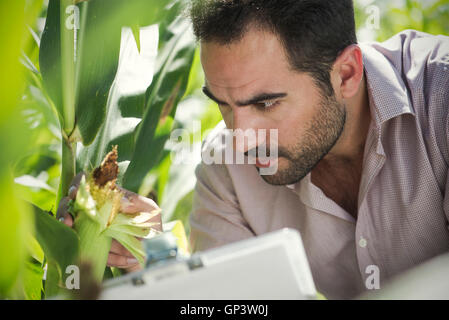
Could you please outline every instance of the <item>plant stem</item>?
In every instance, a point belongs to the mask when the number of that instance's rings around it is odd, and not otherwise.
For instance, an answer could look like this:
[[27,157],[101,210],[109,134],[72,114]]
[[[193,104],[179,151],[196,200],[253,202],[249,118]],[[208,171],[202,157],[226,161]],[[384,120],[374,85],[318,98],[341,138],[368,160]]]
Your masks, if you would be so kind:
[[69,6],[73,4],[73,0],[62,0],[60,8],[61,26],[60,30],[61,32],[61,47],[62,77],[63,99],[62,103],[63,109],[63,117],[62,130],[68,135],[72,132],[75,126],[75,36],[76,28],[68,28],[66,25],[66,11]]
[[69,187],[71,182],[75,175],[76,167],[76,142],[71,142],[68,140],[63,138],[62,147],[62,156],[61,171],[61,175],[58,193],[56,201],[56,208],[58,208],[60,200],[65,196],[67,196]]

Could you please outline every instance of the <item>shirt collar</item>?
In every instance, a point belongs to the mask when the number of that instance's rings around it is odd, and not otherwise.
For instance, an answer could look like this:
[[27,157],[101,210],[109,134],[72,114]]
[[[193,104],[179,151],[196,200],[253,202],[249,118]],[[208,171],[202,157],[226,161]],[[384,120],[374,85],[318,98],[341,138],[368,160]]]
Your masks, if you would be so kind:
[[[401,115],[408,114],[414,115],[414,111],[407,91],[407,88],[402,78],[400,73],[390,61],[387,57],[389,52],[378,43],[367,44],[359,44],[362,51],[370,106],[375,126],[379,128],[387,121]],[[385,53],[385,56],[381,51],[382,49]]]

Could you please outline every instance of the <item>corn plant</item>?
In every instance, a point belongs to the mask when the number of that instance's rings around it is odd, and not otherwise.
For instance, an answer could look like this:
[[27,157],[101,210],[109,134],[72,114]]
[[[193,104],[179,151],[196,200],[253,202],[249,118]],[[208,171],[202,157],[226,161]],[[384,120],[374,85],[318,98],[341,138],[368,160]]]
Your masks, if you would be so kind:
[[[99,244],[88,230],[90,226],[96,226],[100,221],[79,222],[75,227],[76,233],[56,220],[54,216],[59,201],[67,193],[70,182],[78,171],[84,170],[87,174],[100,165],[102,160],[114,144],[118,146],[120,174],[117,183],[132,191],[138,192],[145,176],[168,154],[164,150],[164,146],[174,123],[173,119],[179,102],[185,94],[195,53],[195,45],[188,22],[181,15],[182,5],[181,1],[155,0],[92,0],[88,1],[50,0],[46,12],[45,27],[40,38],[32,31],[38,48],[38,63],[29,52],[23,54],[22,63],[28,70],[27,101],[34,105],[40,102],[45,112],[35,112],[28,117],[45,114],[45,123],[54,125],[52,133],[59,142],[62,152],[56,162],[60,162],[60,172],[57,176],[59,184],[57,193],[51,186],[40,183],[31,176],[22,176],[15,180],[23,197],[32,203],[35,221],[35,233],[30,231],[29,250],[31,254],[33,282],[27,281],[33,296],[24,295],[28,298],[39,298],[41,288],[46,298],[60,293],[64,285],[65,271],[68,265],[79,264],[79,258],[87,252],[93,263],[96,279],[101,280],[105,269],[105,256],[109,250],[107,244],[101,248],[84,245],[89,242]],[[131,236],[145,235],[136,229],[140,224],[144,231],[148,228],[139,217],[132,219],[120,214],[110,207],[113,202],[106,201],[101,208],[83,208],[90,195],[85,193],[86,188],[80,188],[80,194],[73,206],[75,211],[97,210],[96,217],[114,216],[115,220],[108,221],[108,241],[113,238],[120,240],[142,262],[143,252],[138,250],[140,242],[132,242]],[[37,197],[31,190],[37,186],[46,191],[47,195]],[[131,92],[124,89],[131,82],[137,89]],[[46,266],[44,288],[41,283],[44,265]],[[113,199],[113,194],[97,192]],[[21,169],[30,163],[21,163]],[[140,75],[135,73],[140,67]]]

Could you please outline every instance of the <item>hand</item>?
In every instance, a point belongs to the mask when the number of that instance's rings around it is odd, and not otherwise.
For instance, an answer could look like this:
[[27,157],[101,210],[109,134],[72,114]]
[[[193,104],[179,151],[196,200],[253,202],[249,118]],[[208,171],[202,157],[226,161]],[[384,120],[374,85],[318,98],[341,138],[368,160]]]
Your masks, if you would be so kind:
[[[141,269],[141,266],[131,253],[117,241],[113,238],[111,245],[111,249],[109,253],[107,265],[111,267],[117,267],[123,269],[127,272],[133,272]],[[127,190],[119,187],[124,194],[124,197],[122,198],[120,211],[124,213],[150,212],[156,209],[159,209],[158,205],[152,200]],[[69,227],[73,227],[73,218],[68,212],[68,202],[75,199],[83,173],[82,171],[72,180],[67,197],[62,198],[59,204],[57,212],[57,218]],[[162,224],[161,215],[159,214],[148,221],[159,223],[153,227],[158,231],[162,231]]]

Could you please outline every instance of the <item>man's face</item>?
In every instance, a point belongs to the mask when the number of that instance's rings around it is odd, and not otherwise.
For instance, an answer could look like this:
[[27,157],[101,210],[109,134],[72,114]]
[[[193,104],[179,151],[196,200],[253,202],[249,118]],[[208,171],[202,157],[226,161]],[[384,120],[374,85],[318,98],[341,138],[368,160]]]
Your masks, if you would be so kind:
[[269,154],[270,129],[278,129],[278,145],[277,172],[273,175],[262,175],[263,179],[270,184],[281,185],[296,183],[309,173],[313,168],[330,150],[341,135],[345,121],[345,106],[337,101],[335,97],[325,97],[310,75],[293,70],[288,61],[281,43],[273,33],[251,30],[239,41],[226,46],[212,42],[202,42],[201,47],[201,58],[206,80],[205,93],[217,102],[228,130],[267,129],[267,135],[264,140],[248,141],[243,144],[235,143],[236,150],[244,153],[251,152],[265,144]]

